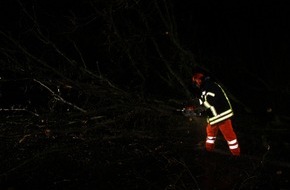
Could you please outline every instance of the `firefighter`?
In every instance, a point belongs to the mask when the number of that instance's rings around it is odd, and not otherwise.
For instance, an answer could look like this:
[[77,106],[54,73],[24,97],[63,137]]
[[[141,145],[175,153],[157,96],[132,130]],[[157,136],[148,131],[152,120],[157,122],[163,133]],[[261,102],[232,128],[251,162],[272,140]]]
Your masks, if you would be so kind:
[[193,87],[199,89],[200,93],[198,100],[199,104],[204,108],[204,113],[206,114],[207,122],[206,131],[206,135],[205,147],[207,151],[213,151],[214,149],[216,138],[219,130],[227,142],[230,151],[233,156],[240,156],[240,149],[236,134],[232,127],[232,123],[231,119],[234,114],[232,108],[231,104],[227,95],[221,86],[216,82],[210,79],[210,77],[206,76],[202,73],[195,73],[192,78],[192,83]]

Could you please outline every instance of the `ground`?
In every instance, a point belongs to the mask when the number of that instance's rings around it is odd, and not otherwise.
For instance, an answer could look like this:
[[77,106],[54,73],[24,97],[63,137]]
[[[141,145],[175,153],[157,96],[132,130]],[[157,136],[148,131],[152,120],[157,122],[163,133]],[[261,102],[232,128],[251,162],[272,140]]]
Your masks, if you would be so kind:
[[237,128],[242,154],[239,158],[230,155],[222,136],[218,137],[215,151],[211,153],[206,152],[203,147],[203,138],[204,132],[202,128],[194,127],[196,121],[190,121],[179,116],[171,117],[177,122],[172,125],[156,128],[125,129],[119,126],[104,125],[95,117],[91,117],[91,120],[82,118],[78,116],[55,116],[49,115],[48,120],[26,113],[9,113],[5,112],[2,116],[1,137],[1,163],[0,184],[1,189],[21,189],[25,187],[33,189],[169,189],[289,189],[289,163],[284,151],[289,151],[288,144],[272,140],[263,140],[262,135],[264,138],[271,139],[265,134],[254,133],[244,129]]

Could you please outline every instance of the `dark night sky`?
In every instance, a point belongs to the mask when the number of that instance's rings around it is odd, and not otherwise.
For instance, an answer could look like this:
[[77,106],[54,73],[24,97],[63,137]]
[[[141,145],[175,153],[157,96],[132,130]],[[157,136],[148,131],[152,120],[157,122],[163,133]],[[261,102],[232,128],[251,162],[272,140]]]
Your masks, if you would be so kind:
[[[183,39],[188,47],[193,49],[194,43],[199,45],[196,48],[204,54],[211,56],[217,56],[229,61],[229,64],[236,64],[240,61],[247,65],[249,70],[261,73],[263,75],[288,75],[287,66],[290,58],[289,53],[290,48],[289,17],[289,6],[284,3],[271,3],[266,1],[260,4],[246,4],[246,3],[234,5],[215,3],[209,5],[206,3],[199,3],[196,5],[185,5],[180,4],[180,9],[186,8],[181,16],[188,19],[182,19],[183,22],[181,30],[187,33]],[[287,77],[280,76],[285,80]],[[189,38],[192,34],[192,39]]]
[[[255,69],[263,67],[265,74],[269,74],[269,71],[266,71],[265,64],[268,64],[268,68],[272,71],[285,73],[283,68],[289,63],[290,37],[289,29],[290,20],[289,7],[284,0],[283,3],[275,1],[271,2],[266,1],[261,3],[249,3],[243,2],[227,3],[203,1],[179,1],[173,6],[177,16],[177,23],[183,45],[190,50],[198,54],[198,52],[211,56],[216,56],[235,61],[240,59],[248,64],[249,68]],[[1,28],[9,26],[12,27],[17,25],[21,16],[17,5],[14,0],[5,0],[1,2]],[[57,7],[66,7],[70,8],[74,4],[62,5],[58,2],[54,4]],[[49,5],[53,7],[53,2]]]
[[[244,101],[251,100],[250,102],[258,106],[259,102],[263,104],[263,101],[277,101],[274,99],[284,100],[285,108],[290,104],[288,100],[290,85],[289,75],[290,49],[290,18],[289,5],[276,1],[269,2],[265,1],[261,3],[250,3],[242,2],[235,4],[230,4],[199,2],[195,4],[180,4],[179,8],[184,10],[181,14],[181,20],[182,22],[180,30],[185,32],[183,41],[189,49],[193,49],[197,55],[211,57],[216,60],[220,60],[224,63],[217,73],[221,79],[225,72],[234,72],[230,77],[222,81],[229,87],[234,94],[239,95],[243,94]],[[255,90],[262,86],[261,79],[269,85],[275,95],[263,90]],[[254,78],[247,78],[249,73],[253,74]],[[245,70],[240,69],[239,64],[242,64]],[[242,74],[247,71],[247,75]],[[256,80],[259,76],[261,80]],[[286,92],[283,96],[281,92]],[[265,87],[260,88],[265,90]]]
[[[243,64],[246,69],[260,77],[271,85],[286,91],[290,89],[288,76],[289,74],[288,67],[290,59],[290,33],[289,29],[290,19],[289,5],[284,1],[245,2],[243,1],[233,3],[201,1],[172,1],[175,3],[173,9],[176,15],[176,19],[179,33],[179,37],[183,46],[194,53],[198,59],[202,56],[219,60],[224,62],[223,67],[216,73],[223,76],[223,72],[235,72],[235,69],[238,64]],[[12,0],[5,0],[1,2],[1,29],[5,30],[8,28],[12,29],[19,24],[20,14],[17,3]],[[62,3],[50,1],[48,4],[52,9],[55,5],[60,10],[73,7],[73,3]],[[251,82],[251,79],[240,78],[234,81],[244,81]],[[80,14],[84,10],[79,10]]]

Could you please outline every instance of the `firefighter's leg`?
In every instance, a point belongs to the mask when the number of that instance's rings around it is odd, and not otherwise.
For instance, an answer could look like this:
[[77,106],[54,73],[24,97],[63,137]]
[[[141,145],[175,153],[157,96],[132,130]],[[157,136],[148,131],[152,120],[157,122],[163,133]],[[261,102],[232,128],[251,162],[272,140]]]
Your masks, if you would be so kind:
[[216,138],[218,131],[218,126],[214,125],[215,126],[211,126],[209,123],[206,128],[207,135],[206,140],[205,147],[207,151],[213,151],[215,143]]
[[232,154],[232,155],[237,156],[241,155],[240,154],[240,149],[236,134],[233,129],[231,120],[229,119],[228,119],[221,123],[220,122],[219,128],[228,144],[230,150]]

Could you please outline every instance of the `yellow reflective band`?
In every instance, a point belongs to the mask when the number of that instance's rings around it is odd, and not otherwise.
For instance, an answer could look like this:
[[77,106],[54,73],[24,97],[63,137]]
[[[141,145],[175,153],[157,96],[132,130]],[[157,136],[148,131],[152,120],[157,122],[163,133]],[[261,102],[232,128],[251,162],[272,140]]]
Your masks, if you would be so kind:
[[210,108],[212,106],[206,101],[203,102],[203,103],[206,108]]
[[230,113],[233,113],[231,109],[230,109],[226,111],[221,113],[221,114],[218,115],[210,118],[209,117],[209,121],[212,121],[220,117],[224,117],[222,116],[226,115]]
[[228,111],[225,112],[227,113],[223,112],[222,114],[215,116],[211,118],[208,118],[208,122],[211,126],[212,125],[227,119],[233,116],[233,112],[230,111],[232,110],[228,110]]
[[207,92],[206,95],[209,96],[207,95],[214,97],[215,95],[215,94],[211,92]]
[[210,109],[214,116],[218,116],[217,115],[216,109],[212,106],[211,105]]

